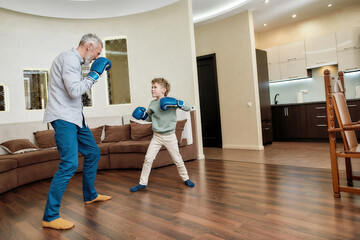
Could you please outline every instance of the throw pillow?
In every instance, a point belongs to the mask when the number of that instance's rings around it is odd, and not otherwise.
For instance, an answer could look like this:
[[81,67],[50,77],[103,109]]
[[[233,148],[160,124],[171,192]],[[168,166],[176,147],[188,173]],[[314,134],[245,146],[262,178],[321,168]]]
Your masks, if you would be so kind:
[[101,143],[101,138],[103,130],[103,126],[102,126],[95,128],[91,128],[90,130],[94,138],[96,143],[99,144]]
[[152,124],[148,123],[144,124],[139,123],[131,120],[130,122],[131,130],[131,139],[134,140],[150,140],[152,137],[153,133],[152,128]]
[[128,124],[124,125],[120,125],[112,126],[105,125],[105,137],[103,141],[104,142],[116,142],[130,140],[130,125]]
[[186,123],[187,119],[183,119],[185,120],[181,120],[177,121],[175,134],[176,134],[177,139],[179,144],[181,144],[183,129],[184,131],[184,127]]
[[39,150],[39,148],[28,140],[29,139],[15,139],[17,140],[12,140],[4,142],[0,144],[1,146],[2,147],[11,154],[16,154],[23,153],[31,151],[35,151]]
[[44,131],[40,131],[34,132],[34,136],[37,144],[39,147],[40,148],[44,149],[45,148],[52,148],[56,147],[56,143],[54,135],[55,135],[55,130],[42,130]]

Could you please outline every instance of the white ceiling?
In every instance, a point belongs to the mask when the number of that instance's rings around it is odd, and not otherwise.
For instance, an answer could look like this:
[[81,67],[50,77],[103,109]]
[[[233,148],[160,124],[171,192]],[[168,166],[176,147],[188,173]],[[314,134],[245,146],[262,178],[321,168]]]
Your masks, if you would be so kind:
[[[256,31],[262,31],[318,15],[348,7],[352,5],[360,3],[360,0],[270,0],[266,5],[263,0],[193,0],[193,17],[195,25],[201,25],[216,21],[247,10],[253,10],[254,26]],[[0,0],[0,7],[11,10],[35,15],[60,18],[90,19],[116,17],[139,13],[156,9],[172,4],[179,0]],[[294,14],[298,16],[295,18],[290,17]],[[332,7],[326,6],[332,2]],[[268,27],[263,27],[265,22]]]

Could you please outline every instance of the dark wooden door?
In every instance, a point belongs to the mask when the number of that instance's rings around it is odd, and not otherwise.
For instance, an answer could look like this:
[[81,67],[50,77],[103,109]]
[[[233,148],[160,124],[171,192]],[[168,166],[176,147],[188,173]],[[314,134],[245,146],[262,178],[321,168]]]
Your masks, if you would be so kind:
[[221,128],[220,113],[218,91],[217,75],[216,66],[216,58],[215,54],[197,57],[198,82],[199,84],[200,109],[201,115],[202,129],[203,147],[222,147],[222,141]]

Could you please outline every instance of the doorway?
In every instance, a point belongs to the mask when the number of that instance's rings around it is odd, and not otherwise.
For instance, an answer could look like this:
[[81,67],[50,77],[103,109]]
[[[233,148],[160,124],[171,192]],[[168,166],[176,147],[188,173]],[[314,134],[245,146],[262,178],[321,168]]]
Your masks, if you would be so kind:
[[216,59],[216,54],[206,55],[197,57],[197,62],[198,80],[199,88],[200,108],[202,131],[203,147],[215,147],[222,148],[222,136],[221,131],[220,110],[219,103],[218,84],[217,80]]

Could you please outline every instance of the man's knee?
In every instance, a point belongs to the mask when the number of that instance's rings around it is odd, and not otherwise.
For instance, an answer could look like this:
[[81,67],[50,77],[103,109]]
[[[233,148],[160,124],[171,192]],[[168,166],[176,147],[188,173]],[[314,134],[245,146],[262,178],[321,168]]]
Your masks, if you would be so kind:
[[100,157],[101,153],[99,148],[97,147],[98,148],[94,148],[85,155],[86,158],[89,159],[90,159],[94,161],[98,161]]

